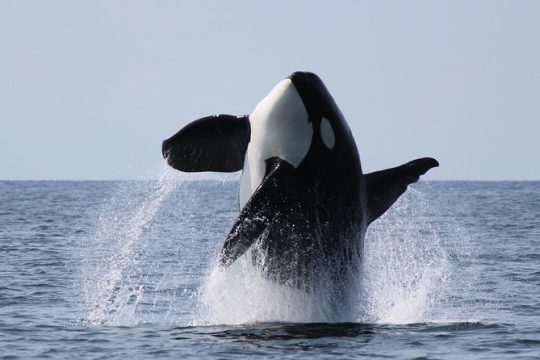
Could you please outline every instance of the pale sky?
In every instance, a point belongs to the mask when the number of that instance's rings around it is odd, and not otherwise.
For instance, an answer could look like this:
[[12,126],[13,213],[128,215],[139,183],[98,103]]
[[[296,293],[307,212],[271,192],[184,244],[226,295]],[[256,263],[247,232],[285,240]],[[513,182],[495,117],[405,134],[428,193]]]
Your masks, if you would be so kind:
[[214,113],[248,114],[276,83],[296,70],[314,71],[323,79],[348,121],[356,139],[364,172],[385,169],[422,156],[436,157],[441,165],[423,178],[435,180],[540,180],[540,1],[248,1],[0,1],[0,179],[123,179],[159,176],[161,142],[192,120]]

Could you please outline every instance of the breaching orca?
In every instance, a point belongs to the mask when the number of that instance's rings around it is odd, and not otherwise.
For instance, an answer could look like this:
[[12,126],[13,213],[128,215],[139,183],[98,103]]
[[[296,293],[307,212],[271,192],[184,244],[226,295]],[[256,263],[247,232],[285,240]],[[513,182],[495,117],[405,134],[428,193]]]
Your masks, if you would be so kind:
[[171,167],[186,172],[233,172],[242,170],[239,199],[241,211],[225,241],[218,260],[222,266],[230,265],[250,248],[253,262],[267,278],[282,284],[313,291],[316,278],[322,277],[332,282],[340,279],[353,267],[357,267],[361,258],[365,232],[368,225],[384,213],[405,191],[408,185],[416,181],[431,168],[439,165],[433,158],[418,159],[397,167],[363,175],[355,142],[346,121],[323,83],[317,75],[307,72],[296,72],[277,84],[248,116],[214,115],[194,121],[163,142],[162,152]]

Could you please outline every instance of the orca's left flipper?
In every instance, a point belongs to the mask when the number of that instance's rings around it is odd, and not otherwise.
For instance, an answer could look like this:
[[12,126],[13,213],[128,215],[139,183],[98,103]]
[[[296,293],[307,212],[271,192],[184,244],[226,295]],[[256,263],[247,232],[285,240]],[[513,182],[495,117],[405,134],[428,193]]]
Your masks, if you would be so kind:
[[421,158],[397,167],[375,172],[365,175],[366,181],[368,204],[368,224],[375,220],[387,211],[390,207],[406,190],[408,185],[417,181],[421,175],[425,174],[430,169],[440,165],[434,158]]
[[183,128],[170,138],[162,142],[162,154],[170,166],[178,170],[186,172],[201,172],[205,171],[226,172],[240,171],[243,167],[245,155],[250,138],[249,116],[217,115],[211,115],[192,122]]

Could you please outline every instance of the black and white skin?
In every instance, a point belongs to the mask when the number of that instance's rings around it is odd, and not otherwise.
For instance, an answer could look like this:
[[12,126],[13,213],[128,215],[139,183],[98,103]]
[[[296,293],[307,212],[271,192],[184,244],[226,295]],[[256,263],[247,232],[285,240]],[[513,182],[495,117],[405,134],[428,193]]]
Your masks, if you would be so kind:
[[363,175],[359,156],[353,136],[341,112],[318,75],[307,72],[296,72],[277,84],[248,116],[214,115],[194,121],[163,142],[162,153],[171,167],[186,172],[233,172],[242,170],[239,199],[240,212],[225,240],[219,256],[219,266],[228,267],[246,253],[259,271],[267,278],[278,283],[310,292],[316,291],[321,278],[325,284],[339,283],[360,266],[364,239],[367,227],[385,212],[406,190],[408,186],[439,163],[433,158],[421,158],[397,167]]

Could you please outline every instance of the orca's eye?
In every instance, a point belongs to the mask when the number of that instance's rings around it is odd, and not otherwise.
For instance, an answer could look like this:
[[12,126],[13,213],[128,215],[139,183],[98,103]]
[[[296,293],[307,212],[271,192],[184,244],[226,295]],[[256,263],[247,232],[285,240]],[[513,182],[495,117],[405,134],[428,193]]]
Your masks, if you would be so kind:
[[335,144],[335,137],[333,129],[330,123],[327,119],[323,117],[321,121],[320,126],[321,137],[324,144],[327,148],[332,149],[334,148]]

